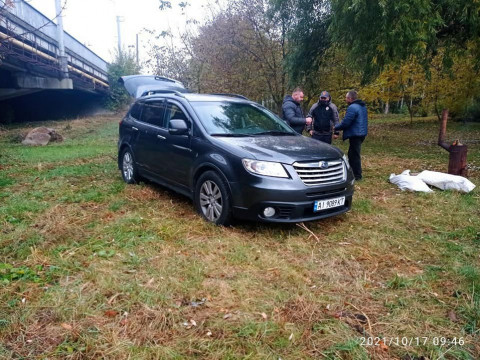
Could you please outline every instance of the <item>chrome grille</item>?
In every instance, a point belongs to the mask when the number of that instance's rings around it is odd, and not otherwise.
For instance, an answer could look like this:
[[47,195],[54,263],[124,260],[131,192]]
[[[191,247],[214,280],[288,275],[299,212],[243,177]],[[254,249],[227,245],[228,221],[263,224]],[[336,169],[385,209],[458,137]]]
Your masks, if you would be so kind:
[[346,170],[344,162],[341,160],[336,160],[334,161],[323,161],[304,163],[294,163],[293,166],[298,175],[306,186],[313,186],[333,184],[345,181],[346,177]]

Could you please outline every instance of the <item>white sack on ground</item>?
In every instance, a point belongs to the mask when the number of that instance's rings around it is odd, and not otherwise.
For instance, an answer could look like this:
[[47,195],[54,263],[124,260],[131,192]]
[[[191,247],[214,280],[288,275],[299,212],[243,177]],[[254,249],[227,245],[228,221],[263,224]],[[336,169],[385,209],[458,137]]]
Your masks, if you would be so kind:
[[396,175],[392,173],[390,176],[390,182],[398,186],[402,190],[416,191],[423,192],[432,192],[432,190],[428,187],[426,183],[419,178],[415,176],[410,176],[410,170],[406,170],[401,173],[402,174]]
[[454,175],[438,172],[425,170],[416,176],[430,186],[434,186],[440,189],[445,190],[454,190],[462,192],[467,193],[473,190],[475,186],[472,182],[465,178],[461,176]]

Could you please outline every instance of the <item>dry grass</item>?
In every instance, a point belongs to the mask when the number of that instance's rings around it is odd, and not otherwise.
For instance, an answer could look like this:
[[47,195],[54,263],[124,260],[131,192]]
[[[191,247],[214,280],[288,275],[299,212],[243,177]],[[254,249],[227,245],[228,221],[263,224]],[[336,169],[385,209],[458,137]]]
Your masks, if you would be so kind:
[[[374,120],[364,148],[365,180],[357,184],[352,212],[341,216],[300,226],[239,223],[229,229],[212,226],[200,219],[189,200],[151,183],[125,187],[115,164],[117,118],[100,117],[42,124],[53,127],[66,138],[64,143],[41,148],[24,148],[11,140],[34,125],[11,127],[0,132],[0,230],[0,270],[0,358],[55,359],[181,359],[185,358],[230,359],[236,358],[295,359],[318,358],[337,359],[473,359],[480,357],[480,268],[480,204],[478,190],[468,195],[437,191],[428,195],[403,193],[387,182],[388,174],[409,168],[414,172],[424,169],[445,170],[448,154],[434,144],[438,125],[430,119],[417,121],[411,126],[399,120]],[[447,134],[469,141],[470,180],[480,185],[480,125],[451,124]],[[393,338],[428,337],[426,344],[361,346],[362,336]],[[465,345],[439,346],[432,343],[437,337],[464,338]]]

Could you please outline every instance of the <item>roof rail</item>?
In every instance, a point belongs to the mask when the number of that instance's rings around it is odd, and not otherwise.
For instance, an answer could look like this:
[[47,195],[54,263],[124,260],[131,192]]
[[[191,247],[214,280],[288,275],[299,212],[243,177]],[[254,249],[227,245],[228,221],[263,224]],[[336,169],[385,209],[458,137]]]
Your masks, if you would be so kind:
[[170,89],[160,89],[158,90],[153,90],[143,93],[141,97],[157,94],[174,94],[181,97],[185,97],[182,93],[176,90]]
[[237,94],[223,93],[213,93],[215,94],[211,94],[209,95],[225,96],[239,98],[246,100],[251,100],[246,97],[242,95]]

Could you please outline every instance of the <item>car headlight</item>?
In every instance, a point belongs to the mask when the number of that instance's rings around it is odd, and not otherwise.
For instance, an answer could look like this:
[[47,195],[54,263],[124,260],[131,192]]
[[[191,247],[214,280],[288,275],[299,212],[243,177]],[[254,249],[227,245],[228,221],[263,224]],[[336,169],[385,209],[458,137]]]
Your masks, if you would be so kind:
[[345,163],[347,167],[347,169],[350,169],[350,166],[347,156],[344,154],[342,158],[343,158],[343,160]]
[[289,177],[284,167],[280,163],[274,162],[260,161],[248,159],[242,159],[242,162],[246,170],[250,172],[255,174],[267,176],[287,178]]

